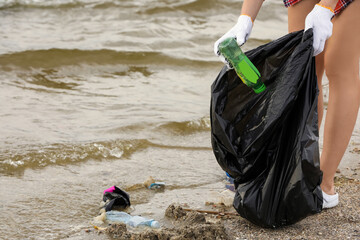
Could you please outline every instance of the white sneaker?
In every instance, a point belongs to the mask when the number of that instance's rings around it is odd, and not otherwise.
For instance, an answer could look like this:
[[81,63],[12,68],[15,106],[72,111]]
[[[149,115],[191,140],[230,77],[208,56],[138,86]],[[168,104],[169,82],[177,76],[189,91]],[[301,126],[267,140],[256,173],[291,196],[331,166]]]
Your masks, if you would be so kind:
[[323,191],[322,190],[323,198],[323,209],[327,208],[331,208],[337,206],[339,202],[339,197],[338,193],[337,193],[333,195],[329,195],[327,194]]

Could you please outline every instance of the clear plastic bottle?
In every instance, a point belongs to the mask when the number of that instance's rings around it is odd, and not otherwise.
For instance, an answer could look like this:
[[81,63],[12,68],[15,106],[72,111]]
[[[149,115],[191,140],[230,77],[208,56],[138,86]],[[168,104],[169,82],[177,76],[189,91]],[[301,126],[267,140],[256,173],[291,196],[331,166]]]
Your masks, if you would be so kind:
[[266,88],[264,84],[259,77],[261,77],[260,73],[257,69],[242,51],[234,38],[228,38],[219,44],[219,49],[220,53],[228,60],[240,78],[243,82],[245,84],[253,89],[255,93],[259,93],[263,92]]
[[159,228],[160,226],[159,222],[152,219],[147,219],[143,217],[139,216],[132,216],[124,212],[118,211],[108,211],[107,213],[106,211],[106,216],[107,220],[114,222],[121,222],[133,227],[144,226],[148,226],[154,228]]

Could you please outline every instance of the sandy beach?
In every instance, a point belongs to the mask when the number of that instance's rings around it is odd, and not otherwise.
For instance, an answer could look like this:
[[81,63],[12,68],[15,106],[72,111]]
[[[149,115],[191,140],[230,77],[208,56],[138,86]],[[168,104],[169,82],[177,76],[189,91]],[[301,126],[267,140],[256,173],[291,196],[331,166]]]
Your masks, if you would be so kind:
[[[212,239],[216,240],[225,239],[288,239],[360,239],[360,142],[359,121],[358,121],[350,143],[343,160],[340,165],[336,175],[335,181],[336,191],[340,196],[340,201],[339,205],[331,209],[326,209],[318,214],[311,215],[300,221],[292,225],[283,227],[276,229],[268,229],[256,226],[247,220],[235,215],[236,211],[230,206],[225,206],[224,204],[203,202],[203,208],[193,208],[186,203],[170,205],[165,211],[164,216],[167,225],[159,230],[148,230],[136,231],[127,229],[125,224],[116,224],[111,226],[106,229],[98,230],[90,228],[86,229],[82,235],[89,235],[96,238],[103,239],[104,235],[116,239],[149,239],[153,240],[158,239],[162,240],[169,239],[173,240],[180,239]],[[323,127],[320,132],[322,138]],[[192,208],[194,211],[187,211]]]
[[[293,225],[275,230],[259,228],[238,216],[232,206],[233,193],[225,190],[225,174],[217,162],[212,151],[209,112],[211,85],[223,66],[213,52],[213,44],[225,31],[233,26],[240,12],[242,1],[233,0],[13,0],[0,1],[0,220],[0,239],[34,239],[38,240],[61,239],[83,240],[92,239],[104,240],[113,239],[359,239],[360,123],[360,114],[348,147],[337,174],[337,190],[340,194],[340,206],[308,217]],[[130,213],[159,221],[161,230],[131,229],[123,225],[109,227],[107,222],[97,225],[101,230],[95,229],[93,219],[98,216],[104,190],[115,185],[129,193],[131,201]],[[242,49],[246,51],[279,38],[287,34],[287,10],[280,0],[267,0],[260,11],[250,37]],[[148,190],[143,184],[150,176],[166,185],[162,191]],[[324,78],[325,104],[328,96],[328,84]],[[320,150],[323,144],[320,136]]]

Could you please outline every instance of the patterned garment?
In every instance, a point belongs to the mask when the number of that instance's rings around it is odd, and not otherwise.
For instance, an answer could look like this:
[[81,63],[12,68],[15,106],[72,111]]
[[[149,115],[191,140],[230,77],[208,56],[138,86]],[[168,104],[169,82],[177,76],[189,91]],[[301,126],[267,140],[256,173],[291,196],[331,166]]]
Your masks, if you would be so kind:
[[[339,13],[354,0],[339,0],[334,10],[335,15]],[[286,7],[292,6],[293,5],[301,1],[302,0],[283,0]]]

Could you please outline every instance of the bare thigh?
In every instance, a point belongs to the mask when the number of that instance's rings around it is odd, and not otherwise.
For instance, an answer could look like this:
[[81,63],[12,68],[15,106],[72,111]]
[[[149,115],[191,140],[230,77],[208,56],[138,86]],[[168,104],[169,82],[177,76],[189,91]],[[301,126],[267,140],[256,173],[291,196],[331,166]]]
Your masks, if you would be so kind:
[[[303,0],[298,3],[288,8],[288,31],[291,32],[297,31],[301,30],[305,28],[305,21],[306,17],[311,11],[314,7],[319,1],[320,0]],[[317,56],[316,57],[316,66],[319,86],[321,86],[322,74],[323,76],[324,68],[324,53],[322,53]]]
[[288,8],[288,31],[291,32],[298,31],[304,29],[305,25],[305,19],[306,17],[311,11],[314,7],[319,1],[320,0],[303,0],[298,3]]
[[328,77],[332,76],[331,81],[339,81],[339,83],[333,82],[333,84],[343,84],[344,79],[341,76],[349,75],[349,81],[358,81],[359,75],[360,40],[360,1],[353,1],[352,3],[333,19],[333,33],[327,42],[325,54],[325,70]]
[[[317,0],[303,0],[298,3],[288,8],[288,31],[291,32],[298,31],[304,29],[306,16],[309,14],[314,7],[319,1]],[[316,68],[317,82],[319,87],[318,110],[318,126],[320,126],[322,122],[323,112],[323,98],[322,83],[322,79],[324,71],[324,51],[322,53],[316,56],[315,60],[316,64]],[[325,47],[326,50],[326,44]]]

